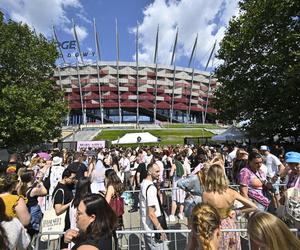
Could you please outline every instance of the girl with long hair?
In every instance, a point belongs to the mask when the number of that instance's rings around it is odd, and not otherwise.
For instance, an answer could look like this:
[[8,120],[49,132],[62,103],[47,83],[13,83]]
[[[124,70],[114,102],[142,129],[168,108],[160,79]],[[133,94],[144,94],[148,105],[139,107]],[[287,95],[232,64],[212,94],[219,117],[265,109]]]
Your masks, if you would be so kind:
[[275,216],[267,212],[257,211],[250,218],[248,222],[248,233],[250,237],[252,249],[278,250],[287,249],[292,250],[296,250],[300,249],[300,241],[290,230],[285,223]]
[[[226,176],[224,171],[224,167],[219,164],[214,164],[209,167],[205,180],[205,183],[203,195],[203,202],[207,203],[216,208],[221,218],[221,229],[236,229],[235,220],[236,213],[233,211],[234,207],[234,202],[238,201],[244,205],[244,206],[239,209],[234,211],[241,213],[247,213],[255,211],[257,208],[255,204],[242,196],[236,191],[228,187],[229,182]],[[233,232],[227,232],[222,234],[220,245],[220,249],[232,249],[236,250],[241,249],[240,240],[240,234]]]
[[202,249],[203,250],[214,250],[218,249],[221,233],[220,229],[221,223],[221,219],[216,209],[210,205],[201,203],[196,205],[193,209],[191,219],[191,236],[193,240],[189,242],[188,250]]

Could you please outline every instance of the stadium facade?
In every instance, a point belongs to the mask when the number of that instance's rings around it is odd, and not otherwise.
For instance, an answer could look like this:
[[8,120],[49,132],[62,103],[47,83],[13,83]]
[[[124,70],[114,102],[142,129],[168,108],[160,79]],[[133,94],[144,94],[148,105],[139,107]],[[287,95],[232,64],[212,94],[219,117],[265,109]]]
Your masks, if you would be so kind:
[[187,68],[170,66],[155,64],[148,64],[125,62],[108,62],[100,61],[96,64],[79,64],[56,67],[54,76],[57,83],[65,93],[65,99],[68,101],[69,113],[67,120],[67,124],[85,124],[86,122],[105,123],[118,123],[135,122],[139,123],[148,122],[162,122],[166,121],[175,123],[178,122],[213,122],[211,114],[216,112],[210,105],[213,92],[218,83],[208,72],[199,71],[192,68]]

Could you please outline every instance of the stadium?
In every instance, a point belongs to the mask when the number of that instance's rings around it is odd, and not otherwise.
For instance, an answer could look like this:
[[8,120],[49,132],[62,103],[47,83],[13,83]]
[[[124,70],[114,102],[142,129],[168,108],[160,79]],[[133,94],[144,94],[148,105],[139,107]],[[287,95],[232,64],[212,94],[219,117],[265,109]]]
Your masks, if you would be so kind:
[[154,64],[146,64],[130,62],[109,62],[99,61],[98,63],[88,64],[79,64],[56,67],[54,75],[56,82],[65,93],[65,98],[68,102],[69,112],[66,122],[68,125],[92,123],[158,123],[162,122],[183,123],[213,122],[213,115],[216,111],[211,107],[210,102],[213,92],[218,84],[216,79],[211,76],[209,72],[199,71],[195,69]]

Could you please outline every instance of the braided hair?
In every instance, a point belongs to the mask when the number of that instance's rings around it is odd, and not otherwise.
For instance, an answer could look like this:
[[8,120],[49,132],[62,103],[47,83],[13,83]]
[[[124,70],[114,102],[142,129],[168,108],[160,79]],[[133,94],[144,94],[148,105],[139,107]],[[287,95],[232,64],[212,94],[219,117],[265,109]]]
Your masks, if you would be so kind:
[[213,237],[215,230],[219,228],[221,223],[221,219],[216,209],[209,205],[207,204],[201,203],[196,205],[193,209],[192,214],[192,231],[195,235],[196,237],[199,241],[203,250],[211,250],[211,246],[210,243]]

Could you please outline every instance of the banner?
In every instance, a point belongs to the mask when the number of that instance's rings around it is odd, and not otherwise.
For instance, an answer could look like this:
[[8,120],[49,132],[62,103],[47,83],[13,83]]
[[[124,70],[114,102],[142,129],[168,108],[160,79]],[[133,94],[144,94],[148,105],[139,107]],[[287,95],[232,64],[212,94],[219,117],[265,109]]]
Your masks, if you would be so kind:
[[105,148],[105,141],[78,141],[77,144],[77,151],[80,151],[80,149],[85,148],[85,149],[92,148]]

